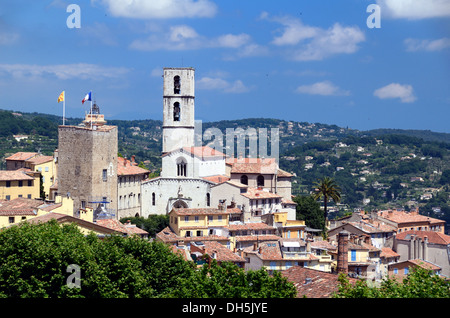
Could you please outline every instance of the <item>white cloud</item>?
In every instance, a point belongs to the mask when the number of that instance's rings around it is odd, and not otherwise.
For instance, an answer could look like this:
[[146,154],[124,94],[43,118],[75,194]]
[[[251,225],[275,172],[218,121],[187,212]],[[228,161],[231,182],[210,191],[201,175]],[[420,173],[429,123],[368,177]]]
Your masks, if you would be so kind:
[[381,8],[382,16],[385,17],[405,19],[419,19],[443,17],[450,17],[450,1],[446,0],[377,0],[377,4],[379,4]]
[[279,46],[283,46],[294,47],[289,52],[289,58],[294,60],[301,61],[323,60],[325,58],[338,54],[351,54],[358,50],[358,43],[365,41],[365,34],[356,26],[343,26],[337,23],[327,29],[305,25],[300,20],[290,17],[279,17],[269,18],[268,13],[262,13],[261,18],[280,23],[284,28],[281,35],[274,38],[272,44]]
[[130,44],[130,48],[145,51],[168,50],[193,50],[207,48],[231,48],[235,49],[243,47],[251,43],[251,38],[249,35],[244,33],[236,35],[232,34],[226,34],[213,38],[208,38],[199,34],[191,27],[187,25],[177,25],[169,28],[169,30],[165,32],[153,32],[151,35],[144,39],[139,39],[135,40]]
[[172,18],[185,18],[208,17],[214,17],[217,11],[217,6],[212,2],[208,0],[126,0],[97,0],[95,1],[100,2],[105,5],[113,16],[120,17],[144,19],[161,18],[161,19]]
[[319,82],[309,85],[302,85],[297,88],[296,91],[298,93],[314,95],[331,96],[346,96],[350,95],[350,91],[340,89],[340,88],[329,81],[321,81],[323,82]]
[[204,77],[196,81],[196,88],[202,90],[220,90],[229,93],[244,93],[249,91],[251,89],[244,85],[244,84],[241,80],[237,80],[233,82],[230,82],[221,78]]
[[427,40],[429,39],[422,40],[409,38],[403,41],[406,46],[406,50],[409,51],[440,51],[445,49],[450,48],[450,38],[444,38],[433,40]]
[[48,75],[54,76],[60,80],[77,79],[81,79],[85,80],[90,79],[95,80],[99,80],[107,78],[119,78],[129,72],[129,69],[121,67],[105,67],[93,64],[81,63],[76,64],[46,65],[14,64],[0,64],[0,73],[6,73],[17,79],[34,79],[41,78]]
[[374,91],[374,96],[379,97],[377,98],[383,99],[400,98],[402,103],[409,103],[413,102],[417,99],[414,95],[413,91],[413,87],[410,85],[403,85],[396,83],[392,83],[388,85],[380,88]]

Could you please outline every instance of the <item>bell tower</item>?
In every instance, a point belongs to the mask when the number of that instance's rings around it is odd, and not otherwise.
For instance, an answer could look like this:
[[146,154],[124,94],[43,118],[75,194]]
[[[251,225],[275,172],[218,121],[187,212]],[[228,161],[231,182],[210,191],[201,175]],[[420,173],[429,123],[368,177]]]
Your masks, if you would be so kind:
[[163,154],[182,147],[194,147],[194,109],[195,89],[194,68],[164,68],[163,79],[164,79],[163,98],[163,131],[162,150]]

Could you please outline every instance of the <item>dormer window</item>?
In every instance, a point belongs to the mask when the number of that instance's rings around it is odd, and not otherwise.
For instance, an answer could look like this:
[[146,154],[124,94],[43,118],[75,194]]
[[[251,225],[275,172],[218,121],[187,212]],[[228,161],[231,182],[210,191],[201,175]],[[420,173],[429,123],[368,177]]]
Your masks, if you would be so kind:
[[174,77],[174,94],[180,94],[181,85],[180,81],[180,77],[178,75]]
[[180,121],[180,106],[179,102],[175,102],[174,104],[173,113],[173,120],[176,121]]

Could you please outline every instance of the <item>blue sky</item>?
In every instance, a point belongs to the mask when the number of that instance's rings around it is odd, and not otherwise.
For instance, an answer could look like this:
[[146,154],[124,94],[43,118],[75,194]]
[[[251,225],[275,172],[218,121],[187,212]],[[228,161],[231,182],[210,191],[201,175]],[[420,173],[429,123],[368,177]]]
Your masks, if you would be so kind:
[[[62,115],[62,104],[56,103],[60,92],[66,90],[66,117],[83,117],[89,106],[80,102],[90,89],[106,118],[123,119],[162,119],[162,67],[194,67],[196,71],[196,118],[206,121],[260,117],[330,124],[362,130],[378,128],[423,129],[450,133],[450,0],[299,0],[295,1],[175,0],[135,0],[49,1],[1,0],[0,8],[0,108],[28,112],[40,112]],[[380,28],[368,28],[367,19],[372,12],[366,10],[371,3],[380,7]],[[80,7],[80,28],[69,28],[66,21],[73,12],[67,9],[71,3]]]

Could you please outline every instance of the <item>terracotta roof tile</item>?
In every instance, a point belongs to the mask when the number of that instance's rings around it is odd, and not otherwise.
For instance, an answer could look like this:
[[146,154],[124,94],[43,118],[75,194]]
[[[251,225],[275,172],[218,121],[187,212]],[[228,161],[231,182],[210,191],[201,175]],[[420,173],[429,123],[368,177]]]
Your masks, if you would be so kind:
[[34,180],[34,178],[28,175],[23,171],[11,170],[1,170],[0,173],[0,181],[4,181],[23,180]]
[[32,199],[24,198],[16,198],[16,199],[5,201],[0,201],[0,215],[4,216],[9,215],[36,215],[37,208],[45,203],[41,200]]
[[412,234],[413,236],[420,237],[423,241],[426,236],[428,238],[428,242],[431,243],[437,244],[446,245],[450,244],[450,236],[439,232],[431,231],[425,231],[412,230],[408,231],[405,231],[400,233],[396,235],[396,239],[399,240],[410,240]]
[[53,156],[49,156],[39,155],[40,156],[36,156],[30,159],[27,159],[26,162],[36,165],[37,165],[52,161],[53,160]]
[[[339,286],[338,275],[317,270],[296,266],[295,266],[281,272],[281,274],[295,285],[297,292],[297,297],[301,298],[305,297],[310,298],[330,298],[336,292],[338,292]],[[354,278],[348,278],[350,283],[354,284],[357,280]]]
[[211,176],[203,177],[203,179],[213,182],[217,184],[223,183],[229,180],[230,178],[228,176],[220,175],[214,175],[216,176]]
[[6,158],[5,159],[5,160],[24,161],[32,158],[38,155],[38,153],[34,152],[18,152]]
[[248,192],[240,194],[243,196],[250,199],[257,199],[276,198],[282,198],[282,196],[273,193],[268,191],[262,190],[256,189],[258,188],[253,188],[249,187],[248,189],[247,187],[247,191]]
[[118,157],[118,163],[117,168],[118,176],[127,175],[134,175],[150,173],[150,171],[146,169],[140,167],[139,168],[137,163],[131,161],[124,158]]
[[445,221],[421,215],[416,212],[412,212],[400,211],[395,210],[393,211],[382,211],[378,212],[378,215],[384,218],[392,221],[398,224],[407,223],[422,222],[426,222],[431,224],[436,223],[445,223]]
[[230,158],[226,160],[226,163],[232,166],[231,173],[241,173],[252,174],[250,173],[259,174],[275,174],[278,170],[278,166],[274,158]]

